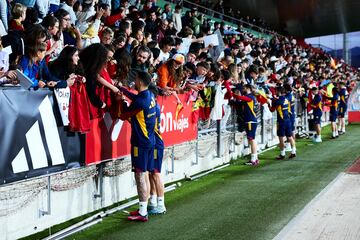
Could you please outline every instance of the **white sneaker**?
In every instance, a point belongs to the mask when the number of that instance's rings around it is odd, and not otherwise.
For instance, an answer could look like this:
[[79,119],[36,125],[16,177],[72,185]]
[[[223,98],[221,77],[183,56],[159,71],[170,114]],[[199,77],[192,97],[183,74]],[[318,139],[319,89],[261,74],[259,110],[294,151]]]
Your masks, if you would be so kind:
[[292,151],[291,144],[290,143],[286,143],[286,146],[285,151],[287,152],[291,152]]
[[322,141],[321,137],[317,137],[315,140],[316,143],[321,143]]
[[157,215],[164,214],[166,213],[166,209],[165,206],[158,206],[156,207],[148,212],[150,213],[148,214],[153,215]]

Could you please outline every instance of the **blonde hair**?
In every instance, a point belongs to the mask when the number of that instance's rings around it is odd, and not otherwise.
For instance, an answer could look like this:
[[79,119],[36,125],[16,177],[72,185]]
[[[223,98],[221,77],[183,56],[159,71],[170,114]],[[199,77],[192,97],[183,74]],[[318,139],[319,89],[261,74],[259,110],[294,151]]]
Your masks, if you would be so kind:
[[102,35],[108,34],[112,36],[113,37],[114,36],[114,32],[111,28],[107,27],[104,27],[103,32],[102,30]]
[[237,67],[236,64],[232,63],[230,65],[229,63],[228,70],[235,83],[239,83],[239,75],[237,71]]
[[18,3],[16,3],[12,9],[11,14],[12,12],[12,17],[13,19],[17,19],[21,17],[25,14],[27,7],[22,4]]

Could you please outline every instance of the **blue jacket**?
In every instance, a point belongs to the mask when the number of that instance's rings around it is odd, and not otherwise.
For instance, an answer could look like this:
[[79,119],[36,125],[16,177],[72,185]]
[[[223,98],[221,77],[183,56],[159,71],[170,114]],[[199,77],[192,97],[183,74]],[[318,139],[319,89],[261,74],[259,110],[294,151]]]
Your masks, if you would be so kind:
[[20,62],[20,67],[25,75],[29,78],[30,78],[33,83],[32,87],[36,89],[40,80],[41,80],[45,82],[52,81],[58,82],[58,83],[55,88],[63,88],[67,87],[67,82],[58,78],[57,78],[50,73],[45,61],[45,59],[37,63],[30,64],[30,60],[28,56],[23,56]]
[[281,123],[285,121],[285,120],[289,120],[291,112],[291,108],[290,103],[286,97],[284,96],[279,96],[279,98],[274,100],[273,101],[272,108],[276,110],[277,112],[277,119],[278,123]]

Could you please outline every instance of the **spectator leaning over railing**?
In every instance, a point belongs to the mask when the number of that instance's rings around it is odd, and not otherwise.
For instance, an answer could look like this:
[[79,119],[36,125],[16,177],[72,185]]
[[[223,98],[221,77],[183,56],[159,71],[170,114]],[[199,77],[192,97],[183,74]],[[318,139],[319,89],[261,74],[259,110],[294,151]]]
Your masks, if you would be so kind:
[[132,61],[131,55],[129,53],[126,49],[119,49],[115,51],[114,56],[113,56],[117,63],[117,76],[115,79],[118,83],[119,84],[125,86],[129,86],[129,75],[131,67]]
[[159,77],[158,86],[163,90],[163,94],[167,95],[171,95],[175,92],[179,91],[179,86],[181,82],[182,78],[182,65],[184,64],[185,60],[184,56],[180,54],[176,54],[170,59],[165,63],[160,66],[157,72],[157,73]]
[[[79,55],[81,64],[83,65],[85,78],[86,78],[86,88],[87,92],[91,105],[91,119],[102,117],[103,109],[107,106],[105,102],[103,102],[98,94],[98,89],[97,91],[98,85],[98,76],[102,70],[106,65],[108,57],[108,51],[104,45],[97,43],[99,44],[93,44],[87,47],[81,51]],[[93,56],[97,56],[96,58]]]
[[116,76],[115,68],[117,63],[116,64],[116,60],[113,59],[114,52],[114,48],[110,45],[104,45],[107,49],[107,58],[106,63],[101,70],[97,77],[98,86],[97,89],[97,93],[100,97],[102,101],[106,103],[107,107],[107,110],[110,110],[112,106],[115,102],[113,96],[117,95],[119,93],[119,89],[115,86],[116,82],[110,77],[112,76]]
[[61,52],[58,58],[49,64],[49,69],[52,74],[56,77],[60,79],[62,79],[62,82],[57,84],[61,84],[64,86],[70,86],[74,83],[73,79],[71,79],[65,83],[63,81],[66,81],[70,76],[77,75],[82,76],[84,75],[83,71],[82,66],[79,61],[79,52],[76,47],[70,46],[66,46]]
[[67,86],[67,83],[73,84],[73,76],[69,76],[69,78],[64,81],[58,78],[51,74],[46,64],[45,59],[47,45],[43,42],[38,44],[34,47],[29,49],[27,53],[21,60],[19,66],[23,72],[33,83],[32,88],[37,89],[47,87],[45,86],[52,87],[63,88]]
[[136,71],[143,71],[147,72],[150,64],[151,55],[152,53],[150,49],[146,46],[140,46],[133,50],[133,56],[130,73],[129,74],[129,84],[133,84],[135,80]]

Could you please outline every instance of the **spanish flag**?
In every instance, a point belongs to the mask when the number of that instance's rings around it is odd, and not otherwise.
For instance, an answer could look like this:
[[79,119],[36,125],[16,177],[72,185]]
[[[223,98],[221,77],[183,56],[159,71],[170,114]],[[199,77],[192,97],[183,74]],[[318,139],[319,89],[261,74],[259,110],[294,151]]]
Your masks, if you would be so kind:
[[258,102],[262,105],[265,105],[263,104],[267,103],[268,99],[267,94],[266,96],[265,92],[261,89],[257,91],[255,95],[256,98]]
[[334,69],[338,68],[337,67],[336,62],[331,56],[330,59],[330,66]]
[[184,108],[182,103],[181,102],[177,103],[177,104],[175,116],[175,119],[178,120],[178,117],[180,113],[183,109]]

